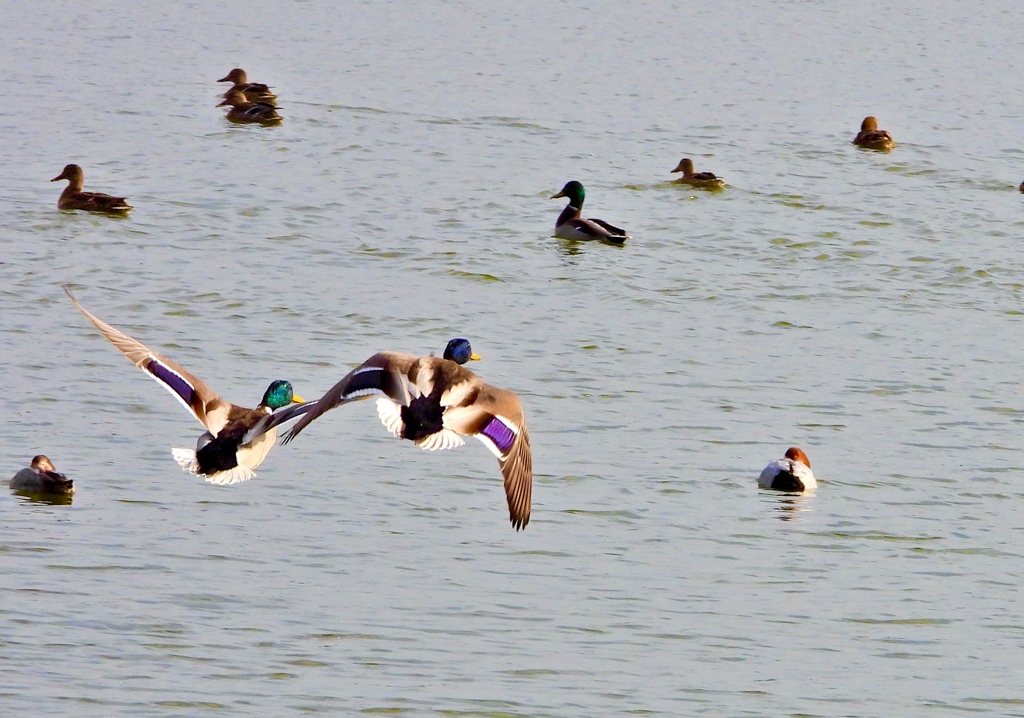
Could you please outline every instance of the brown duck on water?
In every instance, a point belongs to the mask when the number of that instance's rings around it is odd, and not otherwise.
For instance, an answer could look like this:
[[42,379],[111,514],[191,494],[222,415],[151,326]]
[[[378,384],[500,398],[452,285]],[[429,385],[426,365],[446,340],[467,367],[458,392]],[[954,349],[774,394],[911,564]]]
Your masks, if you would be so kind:
[[226,98],[218,106],[231,106],[227,116],[228,121],[240,123],[259,123],[265,125],[272,125],[279,124],[283,118],[278,114],[274,105],[261,102],[249,102],[243,92],[233,88],[226,93]]
[[[233,85],[231,89],[241,91],[249,102],[270,104],[276,106],[276,102],[277,96],[273,93],[267,85],[260,83],[248,83],[246,72],[240,68],[235,68],[226,76],[217,82],[232,82]],[[223,97],[227,98],[227,92]]]
[[132,209],[124,197],[116,197],[102,193],[82,191],[84,180],[84,175],[81,167],[76,164],[67,164],[61,174],[51,180],[53,182],[65,179],[70,182],[58,199],[58,208],[62,210],[71,210],[75,209],[112,214],[124,214]]
[[888,131],[878,129],[878,124],[876,118],[872,116],[868,116],[863,120],[860,131],[853,141],[853,144],[863,148],[887,152],[893,148],[896,144]]
[[10,481],[10,488],[17,491],[45,494],[60,494],[69,495],[74,493],[73,481],[61,473],[57,472],[54,466],[46,455],[38,455],[33,458],[29,467],[21,469]]
[[694,165],[692,160],[688,158],[683,158],[671,173],[682,173],[681,177],[673,181],[673,183],[684,184],[699,188],[710,189],[722,189],[726,186],[724,180],[709,172],[704,172],[698,173],[694,172]]

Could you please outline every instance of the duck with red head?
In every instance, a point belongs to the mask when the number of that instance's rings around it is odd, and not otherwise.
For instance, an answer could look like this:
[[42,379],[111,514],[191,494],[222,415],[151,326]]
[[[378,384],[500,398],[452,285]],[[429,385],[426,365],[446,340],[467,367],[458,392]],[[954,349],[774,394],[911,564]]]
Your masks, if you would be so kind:
[[761,488],[798,493],[813,493],[817,487],[817,483],[811,468],[810,462],[807,456],[800,448],[792,447],[786,451],[784,458],[772,461],[764,468],[759,477],[758,483]]

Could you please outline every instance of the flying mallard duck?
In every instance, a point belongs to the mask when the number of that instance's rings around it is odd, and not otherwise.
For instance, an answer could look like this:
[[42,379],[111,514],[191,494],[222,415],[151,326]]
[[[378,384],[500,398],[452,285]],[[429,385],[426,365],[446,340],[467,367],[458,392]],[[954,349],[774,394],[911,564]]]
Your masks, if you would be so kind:
[[61,174],[51,180],[53,182],[65,179],[69,180],[69,184],[62,193],[58,201],[58,208],[62,210],[70,210],[75,209],[112,214],[125,214],[132,208],[123,197],[115,197],[103,193],[89,192],[83,192],[84,176],[82,169],[76,164],[67,164]]
[[511,523],[518,530],[525,527],[531,517],[532,459],[523,409],[518,397],[512,392],[488,385],[472,372],[462,366],[466,361],[479,359],[466,339],[457,338],[449,342],[442,358],[383,352],[375,354],[329,389],[285,436],[284,443],[290,442],[310,423],[330,409],[377,394],[378,414],[384,425],[397,437],[409,439],[422,448],[432,450],[453,448],[465,444],[461,436],[474,436],[483,442],[498,459],[503,476]]
[[277,439],[276,427],[282,421],[273,421],[274,413],[294,403],[303,404],[293,408],[289,418],[297,417],[313,406],[294,394],[290,382],[280,380],[271,382],[256,410],[240,407],[223,400],[207,385],[174,362],[159,355],[138,341],[103,321],[85,309],[65,286],[66,292],[74,304],[100,331],[105,337],[131,361],[177,398],[207,430],[198,440],[196,450],[174,448],[171,453],[182,469],[216,484],[231,484],[255,477],[254,469],[262,463]]
[[[267,85],[260,83],[248,83],[246,72],[240,68],[234,68],[224,77],[217,82],[233,82],[232,89],[240,91],[244,94],[247,100],[255,103],[259,102],[274,105],[277,97],[270,89]],[[223,97],[227,98],[227,92]]]
[[63,474],[56,471],[51,461],[44,455],[38,455],[33,458],[29,467],[21,469],[10,481],[10,488],[14,490],[42,494],[58,494],[69,495],[74,493],[73,481]]
[[569,199],[569,203],[556,220],[555,237],[572,240],[590,240],[597,239],[617,244],[621,244],[630,238],[625,230],[610,224],[602,220],[594,218],[585,219],[580,216],[585,197],[585,189],[579,181],[568,181],[560,192],[552,196],[551,199],[565,197]]
[[789,492],[813,493],[817,486],[808,458],[802,450],[796,447],[790,447],[785,454],[785,458],[772,461],[764,468],[759,477],[759,486],[763,488]]
[[853,141],[854,144],[863,148],[887,152],[895,146],[895,142],[889,132],[884,130],[879,130],[876,118],[872,116],[868,116],[863,120],[860,132]]
[[693,161],[688,158],[683,158],[671,173],[681,172],[683,176],[673,181],[673,183],[686,184],[698,188],[702,188],[711,190],[718,189],[724,189],[726,185],[722,179],[710,172],[695,173]]
[[226,116],[229,121],[240,123],[259,123],[265,125],[272,125],[279,124],[283,118],[278,114],[274,105],[263,102],[250,102],[242,92],[233,88],[226,93],[225,98],[218,106],[232,106]]

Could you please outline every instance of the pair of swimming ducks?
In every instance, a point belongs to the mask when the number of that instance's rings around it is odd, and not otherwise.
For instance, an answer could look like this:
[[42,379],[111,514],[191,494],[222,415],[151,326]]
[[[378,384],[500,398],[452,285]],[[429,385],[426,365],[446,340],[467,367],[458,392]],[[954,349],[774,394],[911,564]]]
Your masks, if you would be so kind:
[[227,116],[228,120],[240,123],[257,123],[265,125],[279,124],[283,118],[277,113],[276,96],[267,85],[260,83],[249,83],[244,69],[235,68],[217,82],[233,82],[232,86],[223,96],[224,100],[217,107],[230,106]]
[[[813,493],[817,486],[808,458],[802,450],[796,447],[790,447],[782,459],[771,461],[762,471],[757,482],[762,488],[797,493]],[[30,467],[21,470],[10,480],[10,487],[16,490],[36,493],[59,494],[74,494],[73,481],[57,471],[46,455],[38,455],[32,459]],[[302,403],[300,398],[289,393],[292,387],[286,382],[274,382],[266,393],[259,407],[280,408],[284,401]],[[178,452],[183,452],[188,458],[186,469],[215,483],[230,483],[226,481],[218,482],[217,474],[209,475],[202,474],[195,453],[182,449],[175,449],[171,451],[178,459]],[[401,435],[395,417],[394,411],[381,412],[382,422],[397,436]],[[459,362],[459,352],[468,350],[468,344],[452,350],[452,342],[447,349],[443,358]],[[247,450],[242,444],[236,448],[235,463],[239,461],[238,452]],[[250,478],[256,474],[249,469],[249,474],[244,478]],[[451,340],[458,343],[466,340]],[[400,410],[397,419],[401,421]],[[269,446],[262,456],[269,451]]]
[[[554,236],[564,239],[580,241],[599,240],[615,244],[622,244],[631,238],[625,230],[599,218],[582,218],[582,209],[585,198],[585,187],[579,182],[574,180],[565,184],[561,191],[550,198],[566,198],[570,201],[556,220]],[[710,172],[695,173],[692,159],[684,158],[671,173],[681,172],[682,176],[673,182],[711,190],[724,189],[725,182]]]
[[[502,474],[510,520],[516,530],[525,528],[530,518],[532,498],[532,454],[523,408],[517,394],[488,384],[462,365],[479,358],[465,338],[451,339],[441,358],[379,351],[343,377],[317,400],[308,402],[295,395],[291,383],[281,380],[272,381],[255,410],[228,403],[193,374],[92,314],[65,288],[73,304],[122,354],[174,396],[207,429],[199,438],[195,449],[175,448],[171,454],[183,469],[218,485],[250,480],[277,440],[277,426],[298,418],[283,442],[290,443],[312,422],[333,408],[377,396],[378,417],[390,433],[431,451],[464,445],[463,436],[477,437],[496,457]],[[779,460],[765,468],[758,482],[766,488],[807,493],[817,488],[805,453],[793,447]],[[55,470],[49,459],[41,455],[11,480],[12,489],[50,493],[73,493],[73,483]]]

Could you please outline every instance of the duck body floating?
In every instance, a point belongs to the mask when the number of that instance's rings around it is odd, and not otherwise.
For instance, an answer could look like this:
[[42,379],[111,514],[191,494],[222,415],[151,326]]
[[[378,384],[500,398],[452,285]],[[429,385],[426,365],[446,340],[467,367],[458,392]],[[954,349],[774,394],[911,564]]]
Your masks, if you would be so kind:
[[47,494],[70,495],[74,494],[74,482],[64,474],[57,472],[54,466],[48,457],[44,455],[38,455],[33,458],[29,467],[22,469],[14,475],[10,481],[9,485],[12,490],[40,494]]
[[[457,338],[450,341],[442,358],[433,356],[423,357],[393,352],[381,352],[373,355],[329,389],[285,436],[284,443],[290,442],[314,420],[335,407],[377,396],[378,415],[385,426],[394,436],[409,440],[424,449],[433,450],[453,448],[464,444],[463,435],[477,438],[497,457],[502,474],[511,523],[516,530],[524,528],[530,520],[532,484],[532,457],[523,408],[515,393],[489,385],[461,364],[477,359],[466,339]],[[280,420],[287,421],[295,407],[285,410]]]
[[570,181],[556,194],[551,196],[551,199],[566,197],[570,201],[556,221],[554,236],[564,239],[584,241],[589,240],[600,240],[615,244],[623,244],[626,240],[631,239],[625,230],[600,219],[581,217],[582,208],[585,198],[585,189],[579,181]]
[[673,183],[689,185],[698,188],[713,190],[725,189],[726,183],[711,172],[705,172],[695,173],[692,159],[688,158],[683,158],[671,173],[682,173],[682,176],[674,180]]
[[865,149],[887,152],[894,148],[896,144],[888,131],[878,129],[878,124],[876,118],[872,116],[867,116],[862,123],[860,131],[853,141],[854,144]]
[[123,215],[134,208],[126,203],[125,197],[116,197],[103,193],[83,191],[84,181],[84,174],[81,167],[76,164],[67,164],[61,174],[50,181],[54,182],[67,179],[69,183],[60,196],[57,207],[62,210],[82,210],[100,213]]
[[809,459],[803,451],[796,447],[791,447],[786,452],[784,458],[770,462],[760,474],[758,482],[761,488],[798,493],[813,493],[817,487],[817,483],[811,468]]
[[275,105],[262,102],[252,102],[246,99],[245,93],[232,89],[226,93],[224,101],[217,106],[231,106],[226,116],[229,121],[240,123],[257,123],[269,126],[282,123],[283,118],[278,113]]
[[183,469],[214,484],[230,484],[251,479],[274,445],[277,435],[274,413],[297,403],[302,405],[289,415],[294,419],[312,406],[294,394],[290,382],[278,380],[270,384],[257,408],[251,409],[235,405],[222,399],[207,385],[176,363],[156,353],[138,341],[103,321],[84,308],[66,287],[66,292],[79,311],[119,350],[140,369],[173,395],[207,430],[198,440],[196,450],[172,448],[172,455]]
[[222,97],[227,98],[229,91],[234,90],[241,91],[249,102],[269,104],[275,107],[277,97],[266,84],[258,83],[249,83],[246,72],[240,68],[235,68],[217,82],[229,82],[233,83],[231,88]]

